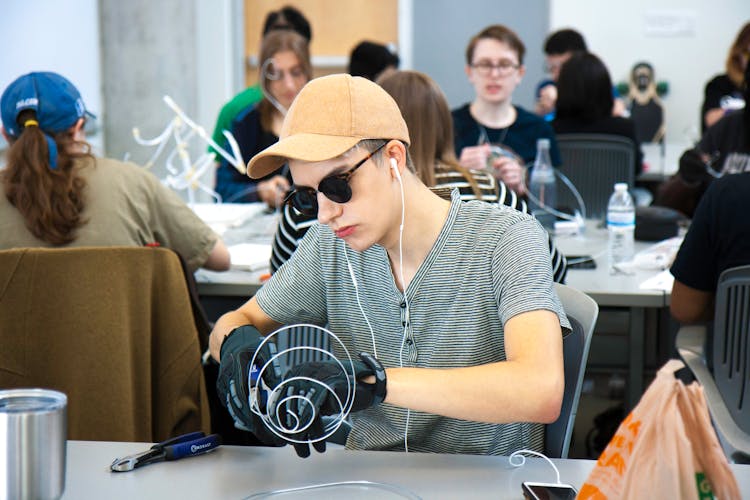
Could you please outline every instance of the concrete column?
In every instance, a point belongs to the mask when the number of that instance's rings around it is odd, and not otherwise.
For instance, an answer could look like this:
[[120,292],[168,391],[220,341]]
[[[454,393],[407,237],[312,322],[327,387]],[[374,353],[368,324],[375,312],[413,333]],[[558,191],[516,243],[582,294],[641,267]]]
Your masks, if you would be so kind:
[[[137,144],[133,139],[132,128],[139,127],[142,137],[153,138],[162,131],[174,114],[161,100],[166,93],[190,116],[194,116],[198,108],[196,41],[196,8],[194,2],[181,0],[130,0],[126,2],[115,0],[99,0],[103,108],[100,112],[103,127],[106,156],[121,159],[128,154],[131,161],[141,164],[146,162],[153,151]],[[161,178],[167,173],[161,160],[154,167],[154,173]]]

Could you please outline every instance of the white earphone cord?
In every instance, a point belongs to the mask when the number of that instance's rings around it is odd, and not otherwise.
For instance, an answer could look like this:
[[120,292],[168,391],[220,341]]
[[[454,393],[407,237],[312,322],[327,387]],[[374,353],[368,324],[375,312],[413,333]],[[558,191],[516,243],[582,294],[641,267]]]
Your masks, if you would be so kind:
[[[404,316],[405,320],[403,323],[404,328],[399,353],[399,359],[400,367],[403,367],[403,351],[406,339],[410,321],[409,306],[406,290],[407,289],[403,271],[403,231],[405,223],[405,198],[403,184],[396,160],[391,158],[391,165],[394,171],[399,184],[401,197],[401,222],[399,228],[399,278],[403,287],[403,296],[405,307],[405,312]],[[408,431],[410,419],[410,409],[407,408],[404,437],[405,452],[408,453]]]
[[[399,354],[399,359],[400,367],[403,367],[403,350],[406,339],[410,319],[409,316],[409,307],[403,270],[403,231],[405,220],[405,198],[403,184],[396,162],[392,159],[391,165],[395,172],[400,187],[401,199],[401,222],[399,228],[399,278],[404,289],[403,296],[405,307],[405,317],[403,334]],[[373,344],[373,354],[377,359],[377,351],[374,332],[360,300],[356,279],[351,265],[349,261],[346,245],[342,240],[344,247],[344,253],[346,260],[348,269],[355,291],[356,298],[358,306],[370,330]],[[408,432],[410,417],[410,410],[407,408],[404,438],[405,453],[408,452]]]

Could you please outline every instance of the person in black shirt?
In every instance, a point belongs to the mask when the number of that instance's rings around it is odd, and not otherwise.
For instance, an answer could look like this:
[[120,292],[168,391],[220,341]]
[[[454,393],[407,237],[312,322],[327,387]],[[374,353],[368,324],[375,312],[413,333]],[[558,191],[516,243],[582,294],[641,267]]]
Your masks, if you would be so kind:
[[739,108],[739,102],[742,98],[742,89],[743,73],[747,64],[750,47],[750,21],[741,28],[731,47],[726,62],[726,73],[716,76],[707,83],[704,92],[704,100],[701,111],[702,132],[706,131],[709,127],[717,122],[728,111]]

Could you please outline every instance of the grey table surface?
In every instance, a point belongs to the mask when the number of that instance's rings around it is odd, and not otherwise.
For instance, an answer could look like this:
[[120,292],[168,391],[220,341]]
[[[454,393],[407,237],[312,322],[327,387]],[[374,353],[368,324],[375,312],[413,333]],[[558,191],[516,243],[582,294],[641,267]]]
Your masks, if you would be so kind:
[[[526,481],[555,482],[555,473],[545,460],[537,458],[528,458],[525,465],[518,467],[511,466],[507,457],[383,452],[348,451],[337,447],[305,459],[298,458],[291,447],[276,448],[224,446],[209,454],[175,461],[152,464],[126,473],[109,472],[109,466],[114,458],[144,450],[150,445],[139,443],[68,441],[66,487],[63,498],[80,500],[95,499],[240,499],[262,492],[336,482],[361,480],[389,484],[426,499],[470,498],[499,498],[522,499],[521,482]],[[405,498],[391,491],[373,488],[339,487],[283,495],[279,498]],[[584,482],[596,462],[588,460],[555,460],[563,481],[578,488]],[[732,465],[743,492],[750,492],[750,466]]]

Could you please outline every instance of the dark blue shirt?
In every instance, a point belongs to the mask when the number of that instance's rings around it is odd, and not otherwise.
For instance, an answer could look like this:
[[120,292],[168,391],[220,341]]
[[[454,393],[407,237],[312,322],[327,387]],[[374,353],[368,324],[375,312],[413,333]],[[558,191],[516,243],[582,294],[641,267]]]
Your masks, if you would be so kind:
[[456,154],[459,158],[463,148],[478,145],[482,136],[481,126],[485,129],[489,142],[495,144],[501,144],[511,149],[522,158],[526,164],[533,164],[537,149],[536,143],[539,138],[550,138],[550,150],[551,160],[554,166],[559,166],[562,162],[552,127],[540,117],[518,106],[514,106],[517,113],[517,118],[509,127],[500,129],[482,126],[471,116],[469,109],[469,103],[452,111]]
[[[243,161],[245,166],[253,156],[277,142],[279,138],[271,132],[264,129],[261,125],[257,103],[249,106],[239,113],[232,122],[231,132],[239,146]],[[280,169],[260,179],[252,179],[239,171],[222,157],[220,157],[220,165],[216,173],[216,183],[215,188],[218,194],[222,196],[222,202],[244,203],[261,201],[256,190],[258,181],[269,179],[280,173]],[[229,146],[225,143],[224,148],[229,151]],[[287,178],[291,181],[291,176],[287,172]]]

